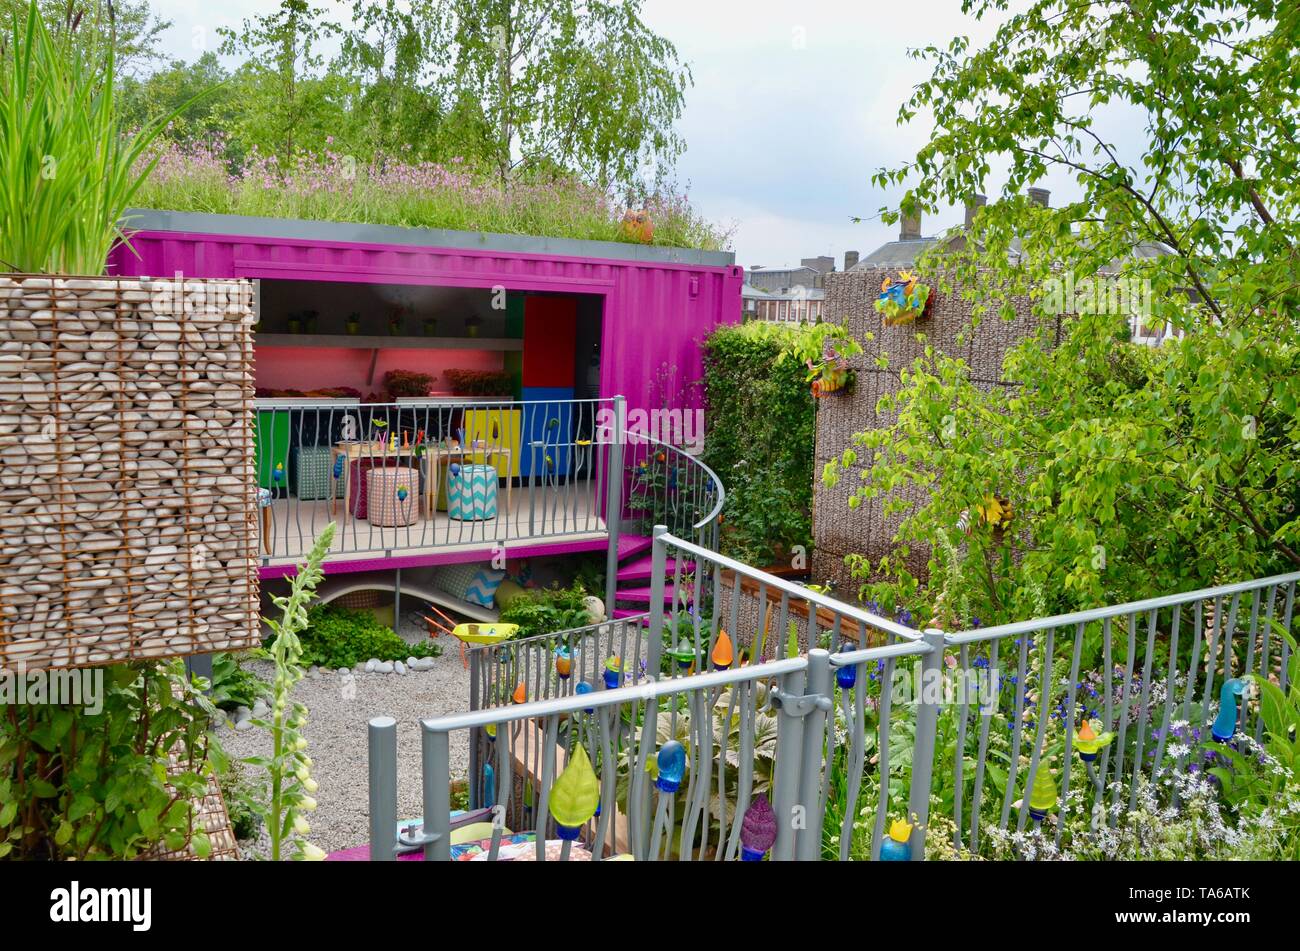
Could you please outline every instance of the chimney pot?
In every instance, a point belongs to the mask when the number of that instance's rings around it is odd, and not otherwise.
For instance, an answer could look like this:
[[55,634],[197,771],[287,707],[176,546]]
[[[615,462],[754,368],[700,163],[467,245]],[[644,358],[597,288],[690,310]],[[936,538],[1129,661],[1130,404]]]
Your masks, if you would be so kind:
[[901,220],[900,235],[900,240],[913,240],[921,238],[921,218],[919,214],[909,215],[904,214]]
[[1038,187],[1029,187],[1027,191],[1028,198],[1033,202],[1045,208],[1050,206],[1050,190]]
[[859,259],[859,252],[855,250],[852,250],[844,252],[844,270],[848,271],[858,263]]
[[987,197],[982,194],[976,194],[967,200],[965,207],[965,227],[969,229],[973,224],[974,218],[980,208],[986,206],[987,202]]

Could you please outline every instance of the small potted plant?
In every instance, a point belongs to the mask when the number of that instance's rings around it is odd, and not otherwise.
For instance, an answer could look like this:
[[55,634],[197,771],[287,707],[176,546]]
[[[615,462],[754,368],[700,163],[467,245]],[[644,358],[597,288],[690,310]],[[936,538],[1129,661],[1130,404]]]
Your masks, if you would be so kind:
[[291,334],[300,334],[302,331],[302,321],[300,313],[289,314],[288,321],[288,332]]
[[318,312],[313,310],[302,312],[302,326],[305,333],[311,334],[316,332]]
[[451,387],[454,395],[461,396],[493,397],[510,400],[513,387],[513,377],[504,371],[491,371],[460,369],[453,369],[444,370],[444,378]]
[[360,316],[358,312],[354,312],[349,314],[346,320],[346,331],[348,335],[358,335],[360,330]]
[[398,336],[402,335],[405,324],[405,314],[403,309],[398,309],[391,314],[388,324],[388,331],[391,336]]
[[385,387],[390,395],[396,400],[411,399],[422,399],[428,396],[431,388],[436,379],[435,375],[409,370],[395,369],[387,372],[384,379]]
[[437,335],[437,320],[434,318],[425,318],[422,323],[423,333],[425,337],[432,337]]
[[475,315],[471,315],[465,319],[465,328],[467,337],[478,337],[483,322],[481,317]]

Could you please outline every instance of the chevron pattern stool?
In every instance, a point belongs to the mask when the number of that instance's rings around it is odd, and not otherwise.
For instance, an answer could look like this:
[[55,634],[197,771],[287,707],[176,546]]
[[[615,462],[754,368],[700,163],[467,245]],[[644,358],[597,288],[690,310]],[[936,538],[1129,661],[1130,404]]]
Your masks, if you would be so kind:
[[448,518],[460,520],[487,520],[497,518],[497,501],[498,479],[496,468],[485,464],[453,465],[449,468],[447,489],[448,501]]

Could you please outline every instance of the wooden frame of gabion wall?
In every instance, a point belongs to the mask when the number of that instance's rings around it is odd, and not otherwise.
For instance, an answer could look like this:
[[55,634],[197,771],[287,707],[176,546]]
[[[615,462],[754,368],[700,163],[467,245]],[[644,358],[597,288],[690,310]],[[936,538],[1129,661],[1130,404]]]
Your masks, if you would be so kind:
[[245,281],[0,275],[0,667],[72,667],[252,646],[259,641],[253,430],[252,286]]

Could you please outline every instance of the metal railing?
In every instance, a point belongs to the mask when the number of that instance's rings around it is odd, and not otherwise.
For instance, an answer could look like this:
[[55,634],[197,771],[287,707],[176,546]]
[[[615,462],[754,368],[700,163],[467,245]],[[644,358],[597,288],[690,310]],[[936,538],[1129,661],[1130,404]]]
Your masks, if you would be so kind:
[[[831,656],[819,648],[808,656],[566,696],[422,721],[424,826],[420,834],[396,837],[396,726],[390,718],[370,721],[372,860],[393,860],[399,849],[421,847],[427,860],[449,860],[452,854],[449,800],[451,735],[459,731],[490,730],[493,833],[483,844],[486,859],[495,861],[513,830],[532,832],[530,850],[538,861],[550,857],[549,844],[565,834],[548,808],[551,789],[569,764],[589,763],[599,805],[572,819],[586,858],[628,854],[638,860],[734,860],[756,846],[744,820],[761,795],[772,803],[774,841],[762,845],[776,859],[816,859],[822,852],[822,819],[830,782],[820,751],[830,708]],[[920,817],[909,844],[913,857],[923,857],[929,774],[923,765],[933,758],[933,736],[917,731],[908,804]],[[935,645],[922,641],[860,651],[850,659],[858,666],[908,656],[938,656]],[[662,758],[666,750],[681,758],[679,773]],[[648,769],[653,758],[659,770],[653,777]],[[539,764],[536,776],[526,764]],[[567,844],[558,857],[570,857]]]
[[[899,660],[915,657],[934,670],[941,654],[942,637],[927,635],[718,555],[706,547],[674,537],[656,526],[652,556],[659,569],[673,550],[678,565],[693,563],[698,592],[711,585],[716,597],[701,597],[690,624],[694,639],[684,653],[660,611],[650,611],[648,628],[637,617],[475,651],[471,674],[472,712],[422,722],[425,815],[433,817],[422,836],[400,844],[423,847],[427,859],[449,858],[450,819],[445,803],[451,733],[465,730],[470,747],[470,806],[493,808],[496,828],[486,857],[498,858],[506,829],[533,831],[535,857],[542,859],[557,830],[547,811],[548,791],[580,743],[599,776],[600,808],[582,830],[590,854],[631,853],[636,859],[689,858],[735,859],[741,853],[743,820],[760,792],[769,797],[777,822],[772,857],[814,859],[824,853],[823,820],[834,787],[849,777],[853,800],[869,784],[875,816],[864,852],[878,858],[888,817],[914,820],[907,846],[914,858],[923,858],[937,707],[923,697],[895,706],[886,687]],[[755,662],[699,672],[718,664],[721,572],[733,571],[781,594],[783,624],[792,602],[803,602],[816,620],[829,610],[835,617],[825,643],[802,656],[784,657],[785,637],[772,639],[777,659],[758,664],[768,653],[753,637],[741,640]],[[391,859],[399,847],[387,818],[395,808],[395,729],[390,720],[371,724],[372,763],[382,767],[372,780],[373,858]],[[680,790],[653,785],[645,767],[674,740],[689,759]],[[566,643],[581,645],[564,678],[555,667],[555,650]],[[841,851],[847,856],[856,810],[836,819]],[[909,755],[892,764],[889,754],[903,725],[910,731]],[[503,706],[505,692],[514,700],[520,684],[527,702]],[[865,767],[869,744],[880,751],[873,769]],[[663,570],[658,571],[654,604],[662,603]],[[612,671],[599,659],[621,657]],[[889,643],[862,647],[872,635]],[[732,631],[741,609],[734,598]],[[838,672],[853,671],[854,686]],[[578,694],[580,682],[593,690]]]
[[704,530],[713,528],[725,502],[725,492],[721,480],[706,464],[689,452],[645,434],[629,431],[625,436],[624,457],[628,479],[626,508],[630,519],[636,522],[643,533],[650,534],[654,526],[663,525],[668,532],[680,537],[697,538]]
[[[614,655],[600,632],[585,628],[515,646],[507,656],[540,672],[526,703],[423,721],[427,834],[425,858],[447,858],[446,809],[433,809],[448,782],[448,737],[458,730],[494,732],[472,764],[473,804],[494,807],[499,827],[533,832],[537,858],[556,831],[545,806],[553,781],[580,743],[600,774],[600,812],[580,833],[593,856],[629,851],[635,858],[737,858],[744,817],[759,792],[770,793],[778,822],[773,858],[879,858],[886,843],[895,858],[899,836],[885,836],[890,822],[911,822],[906,845],[912,859],[923,858],[931,816],[953,822],[952,847],[977,854],[992,828],[1004,836],[1032,832],[1059,849],[1082,827],[1065,813],[1083,813],[1088,834],[1115,825],[1137,805],[1141,786],[1211,766],[1216,741],[1257,742],[1265,730],[1256,707],[1231,699],[1239,678],[1252,673],[1289,689],[1292,626],[1300,572],[993,627],[950,632],[917,630],[737,562],[656,527],[651,606],[661,605],[664,586],[691,586],[691,612],[651,610],[643,641],[639,623],[627,630],[632,653],[646,664],[602,686],[594,660]],[[591,660],[562,687],[552,679],[555,638],[595,638]],[[682,791],[655,787],[645,768],[672,740],[689,753]],[[372,789],[372,808],[386,809],[394,779],[389,770]],[[396,846],[389,831],[371,843],[374,857],[389,858]],[[687,578],[663,580],[668,557],[692,566]],[[388,734],[372,729],[372,757],[383,764]],[[1044,769],[1051,781],[1040,791],[1035,782]],[[498,857],[500,831],[487,856]],[[792,637],[802,656],[787,656]],[[596,689],[578,696],[578,681]]]
[[255,475],[263,496],[259,520],[263,564],[286,564],[300,557],[330,520],[338,522],[333,554],[380,554],[463,545],[478,546],[606,532],[608,472],[623,470],[615,426],[620,398],[552,401],[426,400],[379,404],[258,400]]
[[[624,683],[640,683],[646,680],[647,647],[645,614],[496,644],[475,646],[468,653],[471,710],[502,707],[528,700],[538,700],[572,695],[580,684],[601,684],[612,659]],[[483,730],[474,730],[469,737],[471,808],[479,808],[484,804],[482,763],[487,761],[492,742]],[[528,766],[538,766],[535,758]]]
[[[1090,827],[1116,826],[1123,812],[1135,808],[1142,782],[1156,782],[1171,771],[1203,770],[1214,750],[1206,750],[1224,683],[1253,673],[1288,688],[1290,644],[1274,630],[1273,621],[1290,633],[1299,572],[1096,609],[946,635],[947,651],[959,680],[978,683],[980,670],[992,693],[956,705],[952,729],[954,845],[977,850],[987,822],[981,812],[985,797],[995,796],[995,828],[1024,832],[1031,812],[1023,807],[1012,820],[1013,800],[1028,800],[1039,770],[1056,768],[1054,780],[1062,804],[1076,797],[1091,814]],[[1078,750],[1078,727],[1084,721],[1101,721],[1099,734],[1112,736],[1100,752]],[[1239,731],[1259,741],[1264,723],[1243,702],[1238,711]],[[1058,821],[1046,834],[1060,849],[1066,824]]]

